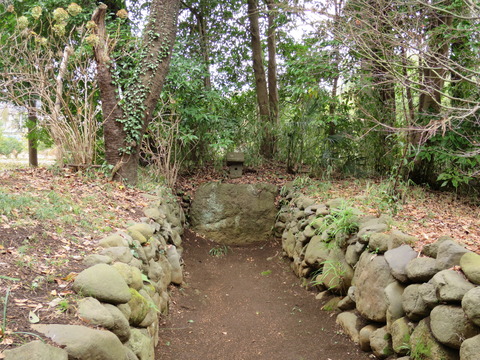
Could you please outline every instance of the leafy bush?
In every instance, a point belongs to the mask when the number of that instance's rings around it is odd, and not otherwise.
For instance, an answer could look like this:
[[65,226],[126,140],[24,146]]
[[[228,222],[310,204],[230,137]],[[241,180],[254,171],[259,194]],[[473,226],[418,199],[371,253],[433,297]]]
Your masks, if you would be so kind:
[[328,236],[327,242],[336,239],[338,234],[350,235],[358,230],[358,214],[357,210],[344,204],[339,208],[333,208],[330,214],[325,216],[323,219],[322,225],[317,229],[317,233],[321,234],[326,231]]
[[24,148],[22,142],[14,138],[10,137],[5,137],[0,134],[0,154],[8,156],[13,153],[16,154],[20,153],[23,149]]

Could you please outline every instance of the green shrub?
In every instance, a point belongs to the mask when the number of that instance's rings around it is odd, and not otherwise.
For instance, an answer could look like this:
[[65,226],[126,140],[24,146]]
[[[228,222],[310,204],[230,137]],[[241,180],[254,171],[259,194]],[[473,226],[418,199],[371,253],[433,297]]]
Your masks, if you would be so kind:
[[330,213],[331,214],[325,216],[321,226],[316,232],[321,235],[326,230],[328,234],[328,238],[327,242],[336,239],[337,234],[343,234],[348,235],[352,234],[358,230],[358,211],[355,209],[344,204],[339,208],[333,208]]
[[16,152],[17,154],[19,153],[23,150],[23,146],[22,142],[14,138],[10,137],[2,136],[0,133],[0,155],[4,155],[8,156]]

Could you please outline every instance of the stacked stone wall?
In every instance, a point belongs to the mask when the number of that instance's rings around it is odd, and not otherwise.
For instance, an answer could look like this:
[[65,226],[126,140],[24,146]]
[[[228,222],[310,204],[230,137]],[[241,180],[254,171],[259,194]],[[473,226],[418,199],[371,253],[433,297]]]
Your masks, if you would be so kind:
[[155,196],[149,196],[150,205],[144,210],[145,215],[139,223],[132,223],[125,229],[98,241],[98,252],[85,257],[84,262],[87,268],[79,273],[73,282],[73,289],[78,295],[77,307],[80,324],[75,318],[75,324],[34,324],[33,329],[51,339],[58,347],[52,346],[40,341],[34,341],[15,349],[5,352],[5,359],[11,360],[32,358],[55,360],[77,359],[82,360],[100,359],[105,360],[153,360],[155,347],[159,340],[159,317],[168,312],[169,299],[168,284],[181,284],[183,280],[181,259],[183,234],[185,219],[183,211],[168,190],[161,188]]
[[284,255],[290,258],[293,271],[307,283],[324,291],[317,297],[328,299],[323,309],[339,311],[337,322],[350,337],[365,351],[372,351],[377,358],[392,358],[432,360],[467,360],[480,359],[480,255],[469,251],[451,238],[441,237],[418,252],[413,247],[418,242],[416,238],[390,228],[391,221],[385,216],[364,215],[359,211],[348,207],[341,198],[321,203],[297,193],[287,186],[282,192],[284,205],[278,214],[275,229],[277,235],[281,236]]

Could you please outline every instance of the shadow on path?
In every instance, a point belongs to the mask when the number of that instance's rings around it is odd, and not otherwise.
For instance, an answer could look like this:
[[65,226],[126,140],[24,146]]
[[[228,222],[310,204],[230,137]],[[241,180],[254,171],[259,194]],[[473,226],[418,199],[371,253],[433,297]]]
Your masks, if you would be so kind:
[[335,322],[335,313],[322,311],[320,302],[309,292],[300,286],[300,280],[291,272],[288,261],[281,257],[281,245],[275,241],[250,247],[231,247],[226,255],[219,257],[208,255],[215,244],[196,236],[187,230],[184,238],[185,286],[173,289],[170,313],[160,330],[160,341],[156,351],[156,359],[167,360],[191,360],[195,359],[228,360],[329,360],[369,359],[368,354],[362,352],[345,335],[341,334]]

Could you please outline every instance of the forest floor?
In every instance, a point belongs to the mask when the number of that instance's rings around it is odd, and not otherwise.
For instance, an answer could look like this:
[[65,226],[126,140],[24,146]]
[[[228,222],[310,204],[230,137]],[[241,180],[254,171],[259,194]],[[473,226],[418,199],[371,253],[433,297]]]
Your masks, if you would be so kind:
[[[50,170],[41,168],[0,170],[0,360],[2,351],[35,338],[30,328],[31,323],[76,323],[76,296],[71,289],[72,280],[81,269],[83,256],[95,248],[96,241],[113,231],[124,228],[126,222],[140,218],[147,203],[144,196],[155,184],[144,185],[141,190],[112,182],[98,174],[74,174],[65,170]],[[319,340],[325,340],[324,351],[332,351],[330,359],[359,358],[335,352],[338,347],[345,347],[348,342],[338,331],[330,314],[318,310],[321,306],[312,293],[300,287],[300,281],[291,274],[287,260],[282,258],[280,245],[276,242],[254,248],[234,248],[223,256],[215,257],[208,254],[214,245],[189,233],[185,240],[186,286],[172,289],[173,305],[161,336],[160,348],[166,359],[189,359],[202,358],[189,354],[173,356],[173,351],[183,343],[211,355],[207,359],[223,359],[225,349],[230,349],[229,359],[258,359],[281,358],[272,347],[275,343],[293,359],[313,359]],[[469,199],[458,198],[454,194],[426,191],[418,187],[404,187],[397,201],[391,201],[381,180],[339,180],[315,181],[305,177],[294,179],[280,167],[274,166],[248,170],[242,179],[227,180],[226,170],[218,171],[209,168],[180,178],[178,190],[181,198],[188,201],[198,185],[206,181],[218,180],[234,182],[269,182],[282,186],[292,179],[297,187],[321,201],[342,196],[367,213],[392,213],[392,226],[418,237],[418,248],[446,234],[480,254],[480,222],[478,206]],[[302,337],[302,350],[293,344],[293,333]],[[356,352],[354,345],[344,351]],[[234,344],[232,348],[223,347],[225,343]],[[239,339],[250,339],[248,345]],[[199,274],[210,274],[204,278]]]

